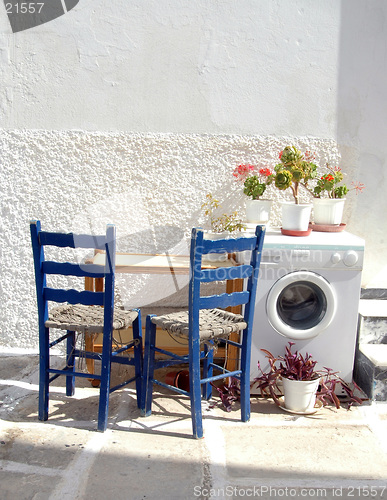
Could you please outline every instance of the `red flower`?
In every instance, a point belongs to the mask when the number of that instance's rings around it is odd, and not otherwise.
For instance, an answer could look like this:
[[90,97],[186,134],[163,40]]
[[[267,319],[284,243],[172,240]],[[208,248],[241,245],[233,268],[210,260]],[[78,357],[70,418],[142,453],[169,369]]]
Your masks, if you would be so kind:
[[255,167],[252,165],[241,164],[233,170],[233,175],[237,180],[244,181],[254,169]]
[[283,152],[282,150],[279,154],[279,159],[281,159]]
[[273,171],[269,168],[265,168],[263,167],[259,169],[259,174],[265,177],[269,177],[269,176],[273,175]]

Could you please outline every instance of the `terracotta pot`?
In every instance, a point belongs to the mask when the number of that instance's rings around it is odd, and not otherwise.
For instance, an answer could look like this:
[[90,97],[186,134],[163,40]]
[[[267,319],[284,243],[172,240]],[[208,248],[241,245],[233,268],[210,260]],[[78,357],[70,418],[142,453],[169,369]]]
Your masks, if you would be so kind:
[[181,370],[179,371],[172,371],[167,373],[166,376],[165,380],[167,384],[189,392],[189,371],[187,370]]

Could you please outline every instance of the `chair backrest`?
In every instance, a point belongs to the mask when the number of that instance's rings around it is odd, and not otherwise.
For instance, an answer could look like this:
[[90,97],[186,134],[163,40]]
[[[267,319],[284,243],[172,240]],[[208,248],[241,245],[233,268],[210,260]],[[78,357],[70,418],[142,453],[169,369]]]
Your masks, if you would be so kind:
[[[44,328],[44,324],[48,318],[48,301],[62,303],[104,306],[104,325],[111,325],[113,320],[116,240],[116,231],[114,225],[107,225],[106,234],[97,236],[80,234],[42,231],[40,221],[32,219],[30,226],[35,271],[37,299],[40,328]],[[80,248],[106,251],[106,262],[103,269],[100,265],[72,262],[62,262],[50,260],[46,260],[44,246],[59,247]],[[47,286],[46,275],[56,275],[82,277],[104,278],[104,286],[103,291],[79,291],[67,288],[54,288]]]
[[[265,232],[265,227],[257,226],[254,234],[215,240],[205,239],[203,230],[195,227],[192,231],[191,242],[190,265],[189,308],[190,317],[194,325],[198,325],[199,309],[225,308],[244,305],[244,318],[251,329],[253,318],[257,285],[263,244]],[[202,269],[203,255],[217,253],[232,253],[250,251],[250,263],[227,267],[220,267],[213,269]],[[200,291],[202,283],[218,281],[241,279],[247,278],[247,282],[243,291],[237,291],[218,295],[202,296]],[[194,336],[199,336],[199,332],[193,332]]]

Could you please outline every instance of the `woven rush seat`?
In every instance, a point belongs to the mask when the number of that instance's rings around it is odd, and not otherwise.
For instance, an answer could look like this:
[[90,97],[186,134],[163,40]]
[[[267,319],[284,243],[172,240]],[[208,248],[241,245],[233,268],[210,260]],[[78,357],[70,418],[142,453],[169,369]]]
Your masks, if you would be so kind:
[[[241,331],[247,328],[247,324],[244,320],[243,316],[219,309],[204,309],[199,311],[199,321],[200,341],[203,342],[214,338],[225,337],[232,333]],[[189,320],[188,311],[182,311],[159,316],[155,316],[151,318],[152,323],[161,328],[168,331],[170,334],[187,339],[189,336]]]
[[[64,330],[76,331],[83,333],[103,333],[104,319],[104,309],[99,306],[88,306],[80,304],[72,305],[67,304],[55,307],[50,311],[48,320],[44,323],[47,328],[56,328]],[[127,311],[119,309],[114,311],[113,324],[113,330],[120,330],[130,327],[138,315],[137,311]]]

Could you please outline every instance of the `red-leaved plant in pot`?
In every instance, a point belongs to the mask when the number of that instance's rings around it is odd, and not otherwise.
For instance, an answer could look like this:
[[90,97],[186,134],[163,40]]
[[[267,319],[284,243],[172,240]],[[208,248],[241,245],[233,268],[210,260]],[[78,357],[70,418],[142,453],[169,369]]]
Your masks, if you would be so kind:
[[[293,341],[285,348],[285,355],[276,357],[269,350],[261,349],[265,354],[269,362],[270,368],[269,372],[263,372],[260,367],[261,375],[254,380],[260,390],[262,395],[267,395],[271,396],[277,405],[281,406],[281,402],[282,392],[278,386],[278,382],[281,377],[283,384],[283,388],[286,391],[284,380],[300,382],[316,382],[316,391],[308,407],[301,411],[307,410],[314,406],[315,399],[321,402],[324,407],[330,403],[338,408],[342,405],[335,391],[337,386],[341,386],[347,397],[349,407],[355,402],[361,404],[362,400],[354,394],[353,389],[330,368],[325,368],[322,370],[316,370],[317,361],[313,360],[311,354],[302,355],[299,351],[292,352]],[[286,408],[286,392],[284,395]],[[294,408],[289,408],[295,411],[298,411]],[[358,389],[355,383],[354,387]]]

